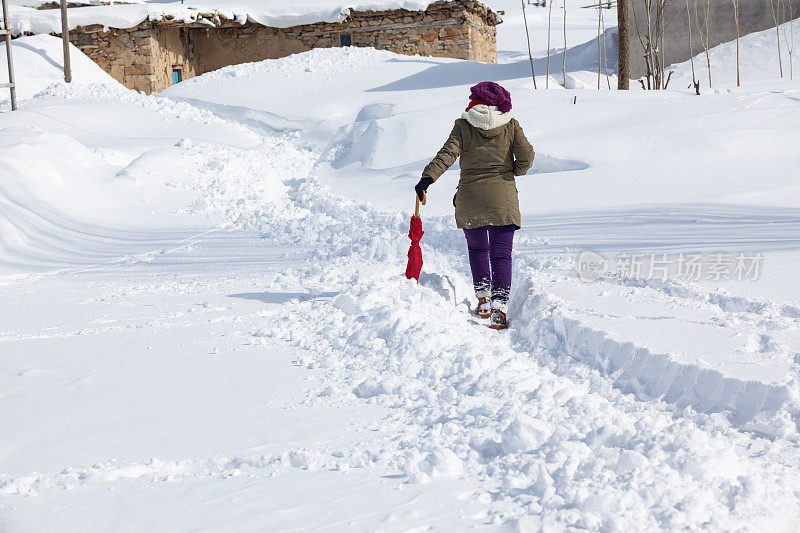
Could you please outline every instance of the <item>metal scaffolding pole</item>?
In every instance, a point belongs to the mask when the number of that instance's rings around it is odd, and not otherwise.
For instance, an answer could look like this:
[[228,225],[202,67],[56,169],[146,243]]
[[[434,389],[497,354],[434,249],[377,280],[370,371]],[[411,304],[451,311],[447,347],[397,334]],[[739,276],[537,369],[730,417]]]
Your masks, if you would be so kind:
[[12,110],[16,110],[17,106],[16,91],[14,79],[11,45],[11,38],[9,21],[7,0],[2,0],[2,7],[4,27],[0,32],[0,36],[4,36],[6,45],[8,72],[8,83],[0,83],[0,88],[4,88],[6,87],[10,89],[10,94]]

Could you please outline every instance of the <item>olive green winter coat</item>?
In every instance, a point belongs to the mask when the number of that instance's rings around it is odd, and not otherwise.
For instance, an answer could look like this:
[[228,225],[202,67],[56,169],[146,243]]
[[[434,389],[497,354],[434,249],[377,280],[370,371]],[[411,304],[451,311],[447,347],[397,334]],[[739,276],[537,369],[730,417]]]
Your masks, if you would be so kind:
[[454,201],[457,228],[473,228],[487,225],[502,226],[512,224],[521,228],[521,218],[515,176],[524,175],[533,163],[534,151],[517,120],[513,119],[501,126],[487,130],[476,128],[463,118],[458,118],[446,142],[434,158],[423,170],[422,177],[429,177],[435,181],[460,157],[460,178]]

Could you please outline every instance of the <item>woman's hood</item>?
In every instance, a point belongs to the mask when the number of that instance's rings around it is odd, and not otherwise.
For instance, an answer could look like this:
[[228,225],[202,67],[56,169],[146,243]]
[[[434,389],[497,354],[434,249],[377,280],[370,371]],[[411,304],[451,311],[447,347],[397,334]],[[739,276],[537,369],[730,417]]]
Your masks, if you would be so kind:
[[495,135],[499,134],[501,130],[496,129],[508,123],[512,118],[511,112],[501,113],[495,106],[491,106],[479,104],[472,106],[469,110],[464,112],[461,117],[473,126],[481,131],[484,135],[493,129],[497,131],[490,132]]

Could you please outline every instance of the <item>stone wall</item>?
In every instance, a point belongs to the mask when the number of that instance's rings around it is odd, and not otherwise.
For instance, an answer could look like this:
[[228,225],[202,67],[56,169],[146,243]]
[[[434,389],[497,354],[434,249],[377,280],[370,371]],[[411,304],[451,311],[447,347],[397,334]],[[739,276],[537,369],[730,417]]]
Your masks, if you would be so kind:
[[[665,10],[664,56],[666,65],[687,61],[691,56],[688,41],[688,18],[685,0],[668,0]],[[732,0],[709,0],[709,48],[736,39],[736,29],[733,5]],[[645,75],[644,48],[640,42],[637,30],[643,37],[647,32],[646,18],[647,14],[643,0],[630,0],[629,4],[631,25],[630,48],[631,60],[631,77],[635,79]],[[741,36],[754,32],[764,30],[775,26],[770,7],[770,0],[739,0],[739,23]],[[704,9],[706,4],[705,0],[688,0],[693,20],[695,2],[701,28],[705,25]],[[704,51],[693,21],[692,32],[693,49],[696,56]],[[800,0],[781,0],[785,2],[791,2],[794,16],[800,16]]]
[[227,65],[283,57],[315,48],[341,46],[342,36],[349,39],[352,46],[371,47],[409,55],[416,54],[440,57],[447,57],[494,63],[497,59],[495,26],[501,21],[494,14],[477,1],[437,2],[424,12],[403,10],[381,11],[353,11],[348,20],[341,23],[320,23],[284,28],[272,28],[250,23],[228,27],[191,29],[200,72],[207,72]]
[[496,34],[496,23],[492,20],[498,18],[487,12],[485,7],[481,5],[482,10],[471,10],[466,12],[466,23],[468,27],[470,47],[468,60],[489,63],[497,63]]
[[299,37],[291,33],[311,26],[302,26],[284,29],[268,27],[249,22],[245,24],[229,27],[198,29],[190,29],[191,40],[194,46],[197,67],[201,73],[215,70],[228,65],[278,58],[309,50],[316,47],[327,47],[334,46],[334,39],[339,37],[329,31],[324,34],[314,35],[307,28]]
[[133,29],[105,29],[99,26],[81,27],[70,33],[71,41],[105,70],[127,87],[149,93],[161,91],[172,84],[172,68],[180,68],[184,79],[229,65],[278,58],[316,48],[340,46],[348,40],[354,46],[369,46],[402,54],[416,54],[494,63],[497,59],[496,46],[496,27],[501,21],[493,12],[475,0],[458,0],[434,3],[425,11],[392,10],[388,11],[353,11],[343,23],[320,23],[284,28],[272,28],[249,22],[243,25],[214,16],[215,27],[202,22],[187,24],[169,21],[155,22],[146,21]]
[[[454,58],[493,63],[497,62],[496,43],[496,25],[502,21],[480,2],[464,1],[433,3],[425,12],[400,10],[385,12],[352,12],[351,20],[339,25],[338,33],[351,33],[353,46],[369,46],[402,54],[414,54]],[[327,31],[336,31],[335,27]]]
[[156,24],[152,30],[151,53],[151,61],[154,77],[154,85],[151,92],[160,91],[172,84],[172,70],[176,67],[182,70],[181,75],[184,80],[206,71],[199,69],[192,36],[193,29],[167,26]]
[[80,27],[70,33],[70,41],[119,82],[129,88],[150,93],[156,90],[157,85],[151,55],[154,47],[153,26],[151,22],[145,22],[132,29],[105,29],[99,25]]

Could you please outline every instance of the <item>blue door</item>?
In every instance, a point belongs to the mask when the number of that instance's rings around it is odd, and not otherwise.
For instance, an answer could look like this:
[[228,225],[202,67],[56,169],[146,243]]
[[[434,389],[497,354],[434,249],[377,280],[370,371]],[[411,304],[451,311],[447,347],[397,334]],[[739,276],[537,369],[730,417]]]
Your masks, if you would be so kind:
[[182,73],[180,68],[173,68],[172,73],[172,83],[173,85],[178,83],[182,81]]

